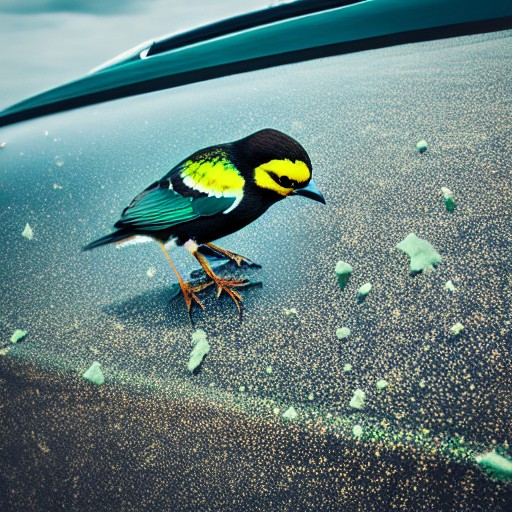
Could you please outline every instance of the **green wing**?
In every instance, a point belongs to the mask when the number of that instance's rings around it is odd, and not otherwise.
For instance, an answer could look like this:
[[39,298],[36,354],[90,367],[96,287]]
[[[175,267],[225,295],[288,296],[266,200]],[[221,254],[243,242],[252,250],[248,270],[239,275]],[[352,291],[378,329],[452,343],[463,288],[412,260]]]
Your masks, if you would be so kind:
[[118,228],[130,228],[145,231],[155,231],[164,230],[176,225],[196,219],[202,216],[209,216],[221,213],[230,208],[235,201],[235,197],[186,197],[168,187],[169,181],[156,183],[137,196],[128,207],[124,210],[120,220],[114,226]]
[[143,232],[158,231],[205,216],[212,216],[233,209],[242,199],[245,180],[227,156],[227,147],[218,146],[200,150],[176,166],[160,180],[154,183],[135,198],[123,212],[120,220],[114,226],[118,228],[127,228]]
[[200,216],[211,216],[219,213],[224,212],[230,208],[234,203],[237,199],[234,197],[221,197],[210,196],[206,197],[193,198],[192,202],[192,207],[194,211]]

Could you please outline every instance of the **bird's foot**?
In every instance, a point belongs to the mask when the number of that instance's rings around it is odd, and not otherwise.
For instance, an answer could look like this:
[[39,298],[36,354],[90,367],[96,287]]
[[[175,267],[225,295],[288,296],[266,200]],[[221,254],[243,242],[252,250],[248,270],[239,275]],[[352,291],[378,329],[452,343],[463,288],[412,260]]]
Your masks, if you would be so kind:
[[193,286],[186,282],[182,281],[180,283],[180,287],[184,297],[188,312],[191,323],[193,323],[191,316],[191,309],[194,303],[198,304],[204,311],[205,306],[201,300],[197,297],[196,293],[203,290],[213,284],[213,281],[208,281],[208,282]]
[[[188,247],[186,243],[185,246],[198,261],[206,274],[217,286],[217,299],[223,291],[232,298],[239,312],[240,320],[242,320],[243,310],[242,302],[243,300],[241,294],[233,288],[244,286],[251,284],[250,280],[246,278],[238,279],[234,278],[228,279],[221,277],[214,272],[207,259],[206,256],[200,253],[196,244],[190,243]],[[216,250],[216,246],[210,247],[214,250]]]
[[249,282],[249,280],[245,278],[243,279],[234,279],[228,280],[215,275],[215,277],[212,276],[213,280],[217,286],[217,297],[218,299],[223,291],[231,297],[235,304],[239,312],[240,318],[242,320],[243,308],[243,299],[241,294],[232,288],[246,286]]
[[238,254],[234,253],[233,252],[231,257],[230,255],[231,260],[236,262],[238,266],[238,267],[242,267],[242,263],[243,264],[250,267],[257,268],[261,268],[261,265],[252,261],[250,259]]
[[235,262],[238,267],[246,266],[256,268],[261,268],[261,265],[254,262],[248,258],[210,243],[207,243],[206,246],[210,248],[213,252],[225,257]]

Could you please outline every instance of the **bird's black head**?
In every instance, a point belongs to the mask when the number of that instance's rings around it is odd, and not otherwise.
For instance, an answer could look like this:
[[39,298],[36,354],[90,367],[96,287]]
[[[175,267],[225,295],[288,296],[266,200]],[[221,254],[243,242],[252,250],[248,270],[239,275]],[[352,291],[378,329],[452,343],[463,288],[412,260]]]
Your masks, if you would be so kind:
[[239,158],[253,175],[253,180],[256,187],[278,194],[275,198],[279,199],[292,195],[302,195],[326,203],[312,180],[312,166],[310,158],[303,147],[295,140],[289,136],[277,130],[271,129],[264,129],[235,142],[234,146]]

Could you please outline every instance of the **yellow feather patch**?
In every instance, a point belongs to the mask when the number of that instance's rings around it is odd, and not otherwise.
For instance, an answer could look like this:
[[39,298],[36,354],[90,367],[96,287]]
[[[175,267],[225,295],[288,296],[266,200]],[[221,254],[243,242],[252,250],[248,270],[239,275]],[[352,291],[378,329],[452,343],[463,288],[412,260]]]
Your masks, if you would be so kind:
[[208,160],[194,161],[190,160],[186,162],[181,173],[181,177],[186,185],[199,191],[210,195],[236,197],[240,196],[243,192],[245,181],[233,164],[229,160],[221,158],[215,158]]
[[286,188],[278,184],[271,176],[273,174],[280,178],[285,177],[298,184],[306,183],[311,177],[311,173],[307,165],[303,162],[299,160],[293,162],[287,159],[282,160],[273,160],[261,165],[255,169],[255,182],[257,186],[275,191],[283,196],[289,196],[295,189],[295,187]]

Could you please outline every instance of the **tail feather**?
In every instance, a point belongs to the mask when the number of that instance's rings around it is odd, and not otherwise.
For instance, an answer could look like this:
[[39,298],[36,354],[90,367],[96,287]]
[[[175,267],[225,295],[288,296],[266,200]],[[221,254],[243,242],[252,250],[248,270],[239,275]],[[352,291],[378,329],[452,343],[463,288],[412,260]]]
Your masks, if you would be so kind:
[[98,239],[90,243],[82,248],[82,251],[86,251],[108,244],[120,241],[129,238],[133,235],[123,230],[118,231],[114,232]]

